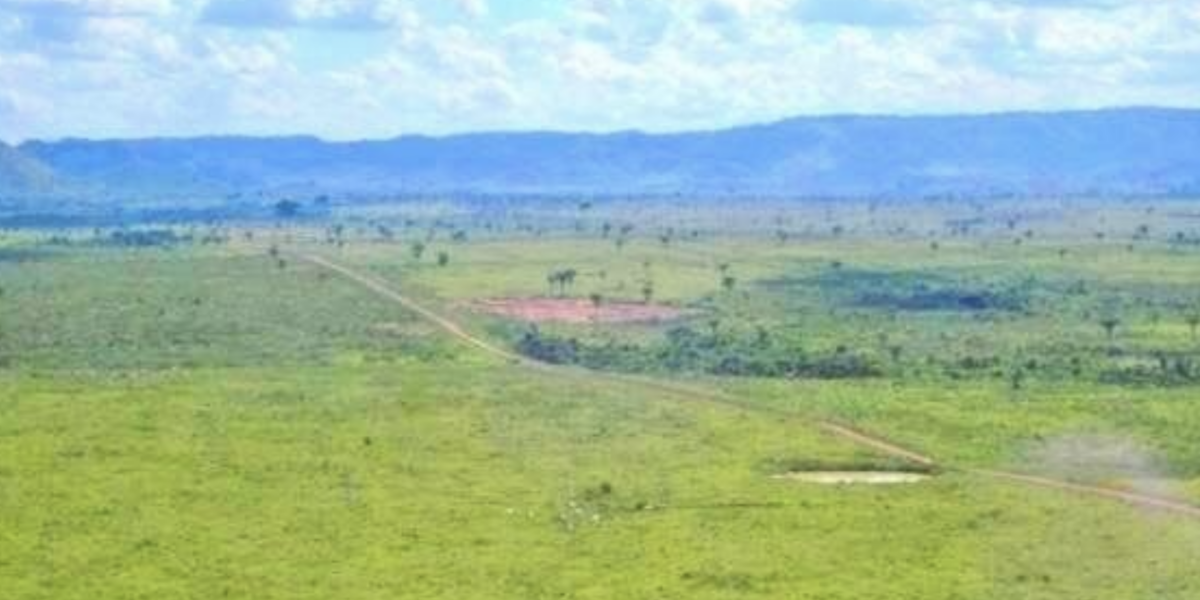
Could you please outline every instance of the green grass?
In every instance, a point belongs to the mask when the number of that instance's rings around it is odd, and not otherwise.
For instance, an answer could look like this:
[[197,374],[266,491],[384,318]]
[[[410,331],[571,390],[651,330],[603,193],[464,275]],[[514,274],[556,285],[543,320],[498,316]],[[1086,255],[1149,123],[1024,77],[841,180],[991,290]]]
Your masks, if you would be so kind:
[[[376,250],[364,247],[341,258],[367,265],[421,293],[458,300],[483,297],[545,295],[540,274],[552,266],[573,265],[583,272],[638,273],[647,259],[662,270],[655,280],[666,300],[705,309],[696,326],[715,316],[732,336],[756,326],[811,350],[846,345],[874,357],[888,369],[881,380],[843,382],[746,380],[706,381],[709,385],[729,387],[747,402],[868,424],[880,431],[972,465],[1019,464],[1028,448],[1053,437],[1097,434],[1130,437],[1167,463],[1167,472],[1188,480],[1200,473],[1200,456],[1196,452],[1197,412],[1190,402],[1196,386],[1162,387],[1105,383],[1101,376],[1129,364],[1152,364],[1155,351],[1200,357],[1200,344],[1190,336],[1182,311],[1196,301],[1200,272],[1187,271],[1196,257],[1165,246],[1148,246],[1130,253],[1121,245],[1059,240],[1036,247],[972,243],[945,245],[935,253],[923,243],[889,240],[842,242],[823,240],[782,245],[738,239],[679,243],[682,247],[661,248],[645,240],[618,251],[608,243],[567,240],[492,242],[460,248],[454,268],[444,269],[393,262],[381,267]],[[1029,281],[1029,313],[887,311],[855,306],[813,282],[836,260],[851,268],[888,272],[927,272],[984,286],[1010,286]],[[656,339],[656,330],[643,327],[542,326],[550,331],[584,340],[646,341]],[[743,281],[741,291],[729,294],[719,291],[715,265],[730,262]],[[1109,341],[1097,320],[1112,305],[1122,318],[1114,341]],[[1038,364],[1014,391],[1010,372],[1032,360]],[[484,319],[479,328],[513,336],[522,329]],[[966,356],[988,361],[994,366],[973,369],[956,366]],[[903,347],[903,359],[894,365],[886,350],[891,344]],[[763,284],[783,277],[800,282],[782,289]],[[577,297],[589,289],[586,278],[576,285]],[[1069,291],[1080,280],[1087,282],[1082,293]],[[1057,254],[1059,245],[1072,248],[1065,258]],[[1079,374],[1072,373],[1072,359],[1079,359]],[[462,311],[461,319],[479,318]]]
[[1200,539],[1192,524],[1099,501],[1007,486],[956,474],[905,488],[843,489],[812,487],[767,479],[762,461],[783,456],[833,462],[851,460],[858,452],[808,429],[751,414],[630,396],[624,390],[540,380],[494,365],[445,363],[298,372],[272,369],[217,370],[104,382],[91,379],[6,378],[0,386],[6,399],[0,433],[0,503],[4,532],[0,576],[10,598],[241,597],[245,598],[348,597],[751,597],[1009,597],[1188,598],[1199,584],[1191,567]]
[[[959,467],[1003,468],[1116,485],[1153,485],[1200,503],[1200,412],[1194,405],[1196,385],[1106,384],[1099,375],[1146,352],[1196,353],[1194,342],[1171,308],[1200,282],[1195,252],[1146,242],[1130,253],[1121,243],[1049,234],[1017,247],[1001,235],[940,243],[857,230],[844,240],[816,234],[783,243],[739,220],[730,235],[660,244],[642,230],[622,250],[594,233],[472,235],[469,242],[436,241],[421,264],[399,243],[352,237],[342,250],[305,240],[310,232],[261,232],[259,239],[319,252],[373,273],[503,345],[525,328],[473,313],[463,304],[478,297],[545,295],[547,271],[571,266],[584,274],[571,293],[636,298],[637,281],[652,276],[658,299],[703,310],[695,327],[716,316],[731,336],[761,326],[803,348],[855,347],[883,362],[884,376],[862,380],[731,378],[650,370],[651,375],[727,392],[741,408],[577,370],[548,371],[515,365],[460,345],[392,302],[292,259],[281,270],[258,244],[137,250],[44,246],[33,235],[4,238],[0,264],[0,587],[4,599],[249,598],[670,598],[1190,600],[1200,594],[1200,522],[1105,500],[991,480]],[[837,262],[874,273],[927,272],[988,287],[1035,278],[1029,314],[918,313],[849,305],[841,292],[812,284]],[[772,479],[790,465],[872,469],[890,461],[812,426],[825,418],[853,424],[939,458],[945,467],[930,481],[911,486],[834,488]],[[1084,357],[1082,373],[1039,367],[1015,390],[1005,374],[955,372],[945,367],[965,355],[998,356],[1005,373],[1017,356],[1053,363],[1055,354]],[[548,326],[549,330],[589,342],[617,339],[639,344],[661,341],[665,327]],[[1124,325],[1112,343],[1084,312],[1119,301]],[[721,292],[716,266],[726,262],[739,281],[734,293]],[[891,365],[878,333],[906,348],[900,363]],[[1065,296],[1064,285],[1086,279],[1088,294]],[[681,212],[701,230],[716,216]],[[430,258],[445,248],[451,264],[439,269]]]
[[401,360],[434,356],[444,351],[443,341],[414,317],[377,302],[368,294],[299,263],[281,271],[267,257],[232,254],[218,250],[53,250],[39,253],[27,261],[0,261],[0,287],[4,292],[0,323],[0,361],[23,368],[74,369],[151,369],[291,363],[299,365],[328,363],[341,352],[353,351],[382,360]]

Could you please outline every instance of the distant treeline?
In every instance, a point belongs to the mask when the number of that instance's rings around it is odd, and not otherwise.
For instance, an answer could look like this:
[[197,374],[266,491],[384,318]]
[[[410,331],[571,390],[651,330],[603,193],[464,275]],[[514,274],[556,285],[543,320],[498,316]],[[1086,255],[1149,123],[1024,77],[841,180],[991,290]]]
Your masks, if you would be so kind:
[[283,200],[267,203],[238,202],[205,207],[151,208],[127,210],[97,210],[92,207],[66,204],[52,210],[16,210],[8,213],[0,212],[0,228],[13,229],[35,229],[108,228],[153,224],[167,225],[172,224],[189,225],[194,224],[249,223],[288,220],[324,218],[329,214],[329,201],[319,198],[312,200]]

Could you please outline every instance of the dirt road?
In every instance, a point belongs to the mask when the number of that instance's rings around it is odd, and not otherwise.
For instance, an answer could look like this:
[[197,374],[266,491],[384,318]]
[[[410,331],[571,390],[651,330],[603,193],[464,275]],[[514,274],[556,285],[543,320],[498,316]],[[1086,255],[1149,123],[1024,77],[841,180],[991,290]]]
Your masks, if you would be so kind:
[[[501,348],[467,332],[462,326],[396,291],[380,280],[317,255],[298,253],[297,258],[337,273],[359,284],[381,296],[396,302],[419,315],[461,341],[502,359],[544,371],[578,375],[580,370],[539,362]],[[680,383],[624,374],[586,371],[589,377],[630,384],[675,396],[679,399],[706,402],[745,411],[770,412],[786,419],[799,419],[793,413],[751,406],[723,393]],[[888,456],[926,466],[936,466],[935,461],[929,457],[887,441],[833,422],[818,422],[819,428],[827,433],[850,441]]]
[[[499,358],[544,372],[573,377],[584,375],[593,379],[600,378],[633,385],[671,395],[677,401],[704,402],[751,412],[769,412],[785,419],[801,421],[801,417],[786,411],[750,405],[722,392],[699,388],[676,382],[623,374],[586,371],[570,367],[561,367],[535,361],[499,347],[470,333],[458,324],[397,291],[382,280],[311,253],[292,254],[298,259],[338,274],[385,298],[390,300],[417,314],[462,342]],[[1133,492],[1076,483],[1019,473],[982,469],[960,469],[939,463],[931,457],[845,425],[828,421],[819,421],[814,424],[826,433],[887,456],[929,467],[939,466],[947,470],[964,472],[983,477],[1084,496],[1119,501],[1133,506],[1196,518],[1200,518],[1200,508],[1180,501]],[[815,423],[804,421],[811,426]]]

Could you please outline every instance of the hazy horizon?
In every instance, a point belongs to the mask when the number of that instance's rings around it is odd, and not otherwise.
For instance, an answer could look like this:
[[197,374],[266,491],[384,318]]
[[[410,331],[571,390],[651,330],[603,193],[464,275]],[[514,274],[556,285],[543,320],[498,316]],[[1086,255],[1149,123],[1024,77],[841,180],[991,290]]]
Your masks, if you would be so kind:
[[503,128],[453,131],[438,133],[416,131],[391,134],[381,133],[375,136],[342,138],[301,131],[260,134],[215,131],[190,135],[153,135],[141,137],[88,137],[69,134],[57,137],[31,138],[12,140],[0,138],[0,141],[14,147],[30,143],[57,143],[73,141],[94,142],[137,141],[178,141],[212,139],[263,139],[267,140],[310,139],[329,144],[384,142],[407,138],[426,138],[436,140],[476,136],[501,135],[551,135],[594,136],[598,137],[628,135],[663,136],[698,133],[717,132],[774,125],[794,121],[834,119],[939,119],[1003,117],[1025,115],[1059,115],[1145,111],[1163,112],[1200,113],[1200,106],[1138,105],[1114,105],[1089,108],[1030,110],[1015,110],[907,113],[838,112],[798,114],[769,120],[737,123],[716,127],[704,127],[658,130],[640,128],[594,129]]

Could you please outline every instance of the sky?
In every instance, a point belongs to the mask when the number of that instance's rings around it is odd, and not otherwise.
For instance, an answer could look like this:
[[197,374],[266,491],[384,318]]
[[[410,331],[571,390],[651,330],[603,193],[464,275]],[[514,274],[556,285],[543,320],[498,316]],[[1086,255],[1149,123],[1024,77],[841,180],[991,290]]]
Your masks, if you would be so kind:
[[905,114],[1051,110],[1140,105],[1200,107],[1200,0],[0,0],[0,139],[12,142],[33,138],[315,134],[330,139],[386,138],[404,134],[529,129],[587,131],[708,129],[796,116],[838,113]]

